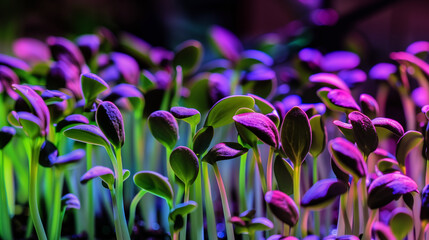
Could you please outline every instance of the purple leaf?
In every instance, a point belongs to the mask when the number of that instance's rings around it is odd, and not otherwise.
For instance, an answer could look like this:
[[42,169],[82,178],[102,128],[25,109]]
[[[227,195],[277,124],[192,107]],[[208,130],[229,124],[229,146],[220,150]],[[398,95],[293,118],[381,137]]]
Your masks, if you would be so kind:
[[421,87],[418,87],[414,89],[411,94],[411,97],[416,106],[420,108],[428,104],[429,104],[429,96],[425,88]]
[[363,70],[359,69],[354,69],[350,70],[343,70],[338,73],[338,77],[339,77],[350,87],[354,87],[358,84],[365,82],[367,80],[367,76],[365,72]]
[[429,42],[427,41],[418,41],[414,42],[407,47],[406,52],[407,52],[411,54],[416,55],[420,53],[424,53],[429,52]]
[[343,122],[338,120],[334,120],[333,123],[333,124],[337,126],[337,127],[345,137],[348,141],[353,142],[355,142],[353,131],[353,127],[351,124]]
[[66,210],[73,209],[80,209],[80,202],[78,198],[73,194],[72,193],[68,193],[61,198],[62,206],[66,208]]
[[373,118],[372,122],[376,128],[384,128],[390,131],[391,132],[398,138],[402,137],[404,133],[404,130],[401,124],[395,120],[388,118],[379,117],[374,119]]
[[362,95],[361,93],[359,100],[362,111],[362,113],[369,117],[369,118],[373,119],[377,117],[379,113],[379,106],[376,100],[370,95],[363,93]]
[[73,114],[66,117],[62,120],[56,125],[56,132],[58,132],[62,131],[65,127],[75,124],[88,124],[89,122],[89,120],[84,116],[80,114]]
[[100,129],[109,140],[112,145],[116,148],[119,148],[123,146],[125,139],[125,134],[124,123],[122,115],[118,108],[113,103],[108,101],[104,101],[99,105],[97,109],[95,118],[98,125]]
[[323,179],[315,183],[304,195],[301,200],[301,206],[308,208],[315,209],[317,210],[326,207],[326,205],[330,203],[338,196],[344,194],[347,190],[347,186],[341,181],[334,179]]
[[2,54],[0,54],[0,65],[3,65],[13,69],[13,68],[20,69],[26,71],[30,70],[30,66],[25,62],[20,59],[6,55]]
[[353,127],[354,138],[360,150],[367,156],[372,152],[378,147],[378,142],[379,142],[377,133],[375,128],[370,118],[360,112],[356,111],[349,114],[348,117]]
[[76,41],[76,43],[82,53],[82,54],[87,62],[89,63],[93,57],[97,55],[100,47],[100,39],[97,35],[93,34],[86,34],[88,35],[83,35],[79,37]]
[[331,73],[316,73],[318,74],[311,75],[309,78],[310,82],[315,83],[322,84],[320,85],[324,86],[341,89],[345,91],[350,92],[350,90],[343,80],[336,75]]
[[59,154],[58,151],[57,147],[51,142],[47,140],[42,144],[39,154],[39,163],[41,166],[49,168],[53,166],[53,164],[57,161],[58,155]]
[[262,141],[272,147],[277,149],[279,145],[279,136],[277,128],[275,124],[266,116],[260,113],[244,113],[237,115],[233,116],[233,120],[238,124],[244,127],[250,131],[258,137]]
[[333,109],[335,110],[339,109],[341,111],[359,111],[361,110],[353,98],[351,94],[346,91],[339,89],[335,89],[328,92],[327,97],[329,100],[337,109]]
[[323,56],[320,52],[319,50],[311,48],[305,48],[299,51],[298,55],[301,61],[306,62],[314,66],[319,66],[321,61],[322,61]]
[[40,127],[42,136],[45,136],[49,134],[50,117],[49,110],[42,98],[30,87],[25,85],[18,85],[14,84],[12,86],[17,93],[26,101],[29,106],[34,112],[36,116],[40,119],[41,123]]
[[48,37],[46,41],[50,49],[53,58],[57,61],[65,61],[70,63],[80,68],[84,65],[85,62],[83,57],[82,54],[79,49],[74,43],[67,39],[62,37],[58,37],[50,36],[52,37]]
[[16,56],[21,59],[32,64],[34,64],[40,62],[44,62],[48,61],[50,57],[50,53],[49,49],[45,43],[41,41],[34,38],[20,38],[16,40],[15,40],[13,44],[13,51],[15,55]]
[[81,149],[76,149],[69,153],[64,155],[59,156],[54,164],[56,166],[64,166],[69,164],[78,162],[79,161],[83,158],[84,158],[86,153],[85,150]]
[[348,141],[343,138],[335,138],[329,142],[329,151],[332,157],[339,168],[343,171],[349,173],[354,177],[358,179],[363,177],[367,175],[367,167],[362,155],[358,149],[352,143]]
[[396,237],[394,236],[390,227],[381,222],[377,221],[378,222],[373,223],[372,228],[372,234],[376,236],[376,239],[381,239],[385,240],[396,239]]
[[358,55],[354,53],[345,51],[337,51],[326,54],[323,58],[321,64],[321,68],[323,71],[334,72],[347,69],[352,69],[358,66],[360,62],[360,59]]
[[139,66],[136,60],[132,57],[126,54],[117,52],[113,52],[110,56],[111,59],[127,83],[137,86],[138,84],[139,79],[140,75],[140,71]]
[[170,110],[171,113],[175,118],[180,119],[188,118],[198,114],[200,114],[198,110],[191,108],[189,108],[177,106],[178,107],[172,107]]
[[214,164],[218,161],[232,159],[240,156],[246,153],[249,150],[238,143],[232,142],[221,142],[223,143],[219,143],[212,147],[202,160],[203,161],[208,162],[206,163]]
[[299,212],[298,208],[291,197],[280,191],[274,190],[275,191],[270,191],[265,194],[265,200],[270,208],[273,214],[280,220],[284,223],[292,227],[296,225],[299,219]]
[[240,52],[241,52],[243,47],[242,47],[241,43],[237,37],[234,34],[227,30],[219,26],[213,26],[210,30],[210,36],[213,43],[222,56],[233,62],[237,62],[240,58]]
[[111,178],[113,183],[114,175],[113,171],[109,168],[101,166],[95,166],[89,170],[81,177],[80,182],[83,184],[87,183],[88,181],[98,177],[102,177],[104,176],[111,175]]
[[394,200],[398,200],[402,195],[413,192],[418,192],[418,187],[416,183],[410,178],[404,175],[397,173],[389,173],[381,176],[374,180],[369,187],[368,193],[368,206],[372,209],[377,209],[382,207]]
[[397,71],[397,67],[394,65],[390,63],[378,63],[372,67],[369,73],[369,77],[372,79],[377,80],[387,81],[390,77],[390,75],[395,73]]

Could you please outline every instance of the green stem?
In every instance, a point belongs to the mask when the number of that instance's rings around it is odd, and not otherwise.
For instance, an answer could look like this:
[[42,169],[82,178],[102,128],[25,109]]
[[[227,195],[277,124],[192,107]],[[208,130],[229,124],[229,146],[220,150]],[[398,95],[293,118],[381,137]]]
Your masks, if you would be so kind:
[[118,217],[119,225],[120,229],[116,230],[122,231],[121,232],[123,239],[130,239],[129,232],[128,234],[126,221],[124,208],[123,193],[123,171],[122,162],[121,149],[120,147],[115,149],[116,155],[116,159],[117,169],[115,182],[116,184],[115,188],[115,192],[117,204]]
[[240,78],[240,74],[241,74],[239,69],[235,69],[232,75],[231,83],[230,94],[231,95],[235,95],[236,89],[238,85]]
[[64,208],[61,210],[59,222],[58,232],[61,233],[62,229],[62,225],[64,218],[66,210],[66,207],[62,207]]
[[193,230],[191,235],[193,240],[199,240],[204,239],[204,224],[203,209],[202,188],[202,179],[201,181],[202,174],[201,176],[202,168],[200,163],[199,169],[200,168],[195,184],[192,185],[195,198],[195,199],[197,203],[197,207],[196,211],[192,212],[191,215],[191,226]]
[[[188,238],[186,238],[187,226],[187,221],[188,215],[185,215],[183,221],[184,219],[184,226],[181,232],[180,233],[180,239],[184,240]],[[190,186],[186,185],[185,186],[184,199],[184,203],[189,201],[190,190]]]
[[170,164],[170,156],[172,151],[173,150],[168,147],[166,147],[166,151],[167,169],[167,174],[169,181],[172,187],[175,183],[175,176]]
[[[86,188],[87,192],[84,197],[87,202],[87,221],[88,239],[93,240],[95,239],[95,221],[94,200],[94,181],[90,181],[89,183],[88,181]],[[92,154],[93,152],[93,146],[90,144],[86,144],[86,170],[89,171],[93,166]]]
[[13,239],[13,237],[10,218],[8,210],[8,206],[6,192],[6,186],[4,170],[5,169],[4,162],[5,160],[4,155],[4,151],[0,149],[0,199],[1,203],[0,207],[1,219],[1,229],[0,227],[1,232],[0,236],[4,239]]
[[38,238],[42,240],[46,240],[47,238],[41,219],[39,212],[37,200],[37,187],[38,183],[37,179],[39,155],[41,146],[44,140],[40,138],[34,140],[31,158],[30,162],[30,166],[29,191],[30,191],[29,196],[29,202],[30,212],[32,219]]
[[129,214],[128,229],[130,236],[132,233],[132,229],[134,225],[136,210],[138,204],[142,197],[145,195],[146,191],[144,190],[140,190],[135,196],[132,201],[130,207]]
[[62,190],[63,180],[63,173],[62,169],[57,168],[53,168],[55,176],[54,187],[54,195],[52,211],[52,225],[50,226],[49,239],[60,239],[61,234],[59,227],[60,223],[61,205]]
[[357,180],[354,178],[353,177],[352,183],[353,205],[353,227],[352,229],[353,235],[358,236],[359,234],[359,228],[360,222],[359,224],[360,219],[359,215],[359,204],[357,186]]
[[215,213],[214,215],[213,202],[211,193],[211,189],[208,171],[208,163],[202,162],[203,178],[204,182],[205,200],[205,205],[206,215],[207,225],[208,239],[211,240],[217,240],[216,226]]
[[272,147],[270,147],[268,158],[267,165],[267,191],[271,191],[273,186],[272,185],[273,166],[273,160],[274,150],[276,150]]
[[240,156],[240,161],[239,180],[239,192],[240,202],[239,200],[240,206],[240,212],[242,212],[246,210],[247,209],[246,198],[246,169],[247,153]]
[[366,224],[364,234],[362,238],[362,240],[371,240],[371,233],[372,225],[377,214],[378,209],[375,209],[371,211],[371,214],[369,220]]
[[222,203],[224,216],[225,222],[225,226],[227,234],[227,239],[232,240],[234,239],[234,233],[232,223],[228,222],[231,217],[230,209],[229,206],[226,192],[225,187],[222,180],[219,169],[218,168],[217,163],[212,164],[214,170],[219,189]]
[[255,156],[255,161],[256,161],[259,173],[260,181],[261,181],[261,185],[264,195],[267,191],[267,185],[265,180],[264,169],[262,163],[262,162],[259,151],[257,147],[256,146],[253,150],[253,152]]
[[[298,213],[300,213],[300,181],[301,167],[299,162],[294,168],[293,175],[293,189],[294,201],[296,205],[298,208]],[[294,227],[292,227],[292,231],[293,235],[297,234],[298,232],[296,228],[298,228],[299,224],[298,224]]]
[[308,222],[309,210],[304,208],[303,213],[302,220],[301,225],[302,223],[301,230],[301,237],[304,238],[307,236],[307,230],[308,232],[307,228]]
[[110,190],[110,191],[112,202],[113,207],[114,221],[115,230],[116,238],[117,240],[119,239],[123,239],[121,230],[120,229],[120,225],[118,219],[117,201],[116,194],[115,195],[115,191],[112,187]]

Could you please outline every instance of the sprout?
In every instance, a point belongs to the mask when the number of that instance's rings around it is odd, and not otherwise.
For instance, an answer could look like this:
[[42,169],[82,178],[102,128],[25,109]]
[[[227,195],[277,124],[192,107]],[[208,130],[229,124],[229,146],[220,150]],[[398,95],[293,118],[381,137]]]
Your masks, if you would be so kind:
[[116,148],[119,148],[123,146],[125,139],[125,133],[123,120],[122,115],[118,108],[111,102],[105,101],[100,104],[97,109],[96,116],[97,125],[98,125],[100,129],[109,140],[112,145]]
[[296,225],[298,221],[299,217],[298,208],[294,202],[289,196],[282,192],[276,190],[270,191],[265,194],[265,200],[270,208],[273,214],[280,220],[284,223],[292,227]]

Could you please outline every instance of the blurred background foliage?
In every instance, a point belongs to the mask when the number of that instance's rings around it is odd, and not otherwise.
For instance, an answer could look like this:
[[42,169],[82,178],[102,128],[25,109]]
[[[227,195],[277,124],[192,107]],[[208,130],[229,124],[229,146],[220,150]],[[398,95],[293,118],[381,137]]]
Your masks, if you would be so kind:
[[[103,26],[109,28],[116,34],[125,31],[142,38],[153,46],[161,46],[172,49],[186,39],[196,39],[207,44],[207,29],[214,24],[222,26],[235,33],[248,45],[255,41],[263,34],[274,32],[280,35],[295,35],[304,36],[298,44],[315,47],[325,52],[337,50],[350,50],[359,52],[364,63],[370,66],[376,62],[386,60],[389,52],[404,49],[413,41],[429,39],[427,28],[429,1],[424,0],[273,0],[110,0],[0,0],[0,52],[10,54],[12,41],[19,37],[33,37],[43,40],[49,35],[62,36],[73,39],[82,34],[95,32],[98,27]],[[314,16],[319,9],[334,9],[338,17],[337,23],[323,26],[315,24]],[[287,41],[294,41],[291,37]]]

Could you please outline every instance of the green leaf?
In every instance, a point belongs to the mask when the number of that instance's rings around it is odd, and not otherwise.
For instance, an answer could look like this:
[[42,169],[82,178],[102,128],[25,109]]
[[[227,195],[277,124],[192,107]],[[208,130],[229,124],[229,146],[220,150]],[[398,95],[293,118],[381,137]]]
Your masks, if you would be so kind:
[[166,178],[158,173],[151,171],[139,171],[134,176],[134,182],[137,186],[150,193],[166,200],[170,207],[171,208],[173,204],[173,190],[167,178]]
[[209,126],[208,127],[204,127],[199,130],[195,135],[193,139],[193,151],[199,156],[204,153],[207,149],[209,147],[214,135],[214,131],[213,127]]
[[353,131],[353,128],[351,124],[343,122],[338,120],[334,120],[333,123],[333,124],[337,126],[337,127],[340,131],[345,137],[348,141],[353,142],[355,142]]
[[177,177],[187,186],[191,185],[194,182],[198,175],[199,169],[199,165],[198,158],[194,152],[190,149],[184,146],[179,146],[172,151],[170,157],[170,164],[172,169]]
[[268,219],[264,217],[256,217],[258,218],[253,218],[248,226],[248,229],[252,231],[266,231],[272,229],[274,226],[272,222]]
[[289,195],[293,194],[293,166],[285,159],[279,156],[278,155],[275,159],[274,164],[274,174],[276,178],[279,190]]
[[203,161],[213,165],[215,163],[218,161],[232,159],[240,156],[247,152],[249,150],[238,143],[232,142],[223,142],[217,144],[212,148],[210,150],[204,157],[202,160]]
[[91,108],[94,102],[98,95],[109,88],[109,87],[105,81],[101,78],[95,74],[91,73],[86,73],[81,75],[81,88],[83,96],[85,100],[85,109]]
[[232,118],[235,114],[238,109],[243,108],[253,108],[255,102],[252,97],[239,95],[235,95],[233,96],[229,96],[224,98],[220,100],[211,108],[209,112],[204,126],[211,126],[214,128],[220,127],[229,124],[233,122]]
[[86,184],[88,181],[93,179],[99,177],[109,186],[113,186],[114,182],[114,175],[113,171],[109,168],[102,166],[94,166],[89,170],[81,177],[80,181],[82,184]]
[[178,106],[176,107],[172,107],[170,110],[170,111],[175,118],[178,119],[182,120],[186,122],[192,126],[195,126],[200,122],[201,116],[200,112],[197,110],[196,109],[183,107]]
[[97,126],[85,124],[81,124],[69,128],[64,131],[65,136],[74,140],[90,144],[98,145],[106,148],[106,149],[110,148],[110,144],[108,140],[102,132]]
[[389,225],[392,231],[396,238],[397,239],[404,239],[407,235],[413,228],[413,213],[407,208],[401,207],[403,208],[397,208],[392,211],[391,216],[389,220]]
[[396,172],[397,171],[402,172],[402,171],[396,160],[389,158],[386,158],[378,160],[377,165],[378,170],[384,174]]
[[285,115],[280,132],[281,134],[281,141],[283,150],[295,166],[300,165],[304,160],[310,149],[311,142],[312,140],[310,123],[306,114],[300,107],[294,107]]
[[22,126],[25,133],[30,139],[35,139],[35,138],[43,136],[41,133],[42,130],[41,127],[42,124],[40,119],[36,116],[30,113],[26,112],[19,112],[18,114],[19,118],[19,122],[21,126]]
[[188,97],[184,99],[185,105],[186,107],[190,108],[194,108],[198,110],[200,112],[205,113],[210,108],[209,85],[209,80],[208,80],[211,74],[209,73],[201,73],[192,79],[192,82],[189,89],[190,93],[189,97]]
[[355,101],[350,93],[346,91],[339,89],[335,89],[333,90],[327,87],[323,87],[317,91],[317,94],[322,101],[326,106],[327,107],[333,111],[344,112],[347,114],[353,111],[360,111],[360,108]]
[[414,148],[422,144],[423,140],[423,135],[419,132],[411,130],[412,131],[407,131],[399,140],[397,144],[396,150],[396,154],[395,155],[398,162],[402,169],[405,165],[405,160],[409,152]]
[[148,122],[149,128],[153,136],[163,145],[170,150],[174,148],[179,137],[178,132],[178,124],[176,120],[172,114],[166,111],[159,110],[150,114],[148,118]]
[[178,204],[177,204],[175,208],[171,210],[169,216],[170,220],[174,220],[177,215],[185,216],[188,214],[189,214],[194,211],[197,207],[198,206],[196,202],[191,200],[186,202]]
[[31,87],[25,85],[21,85],[13,84],[12,86],[13,88],[25,101],[34,114],[40,119],[40,132],[42,136],[47,136],[49,133],[50,119],[50,115],[49,110],[46,104],[43,100],[41,96],[34,91]]
[[183,72],[184,76],[188,76],[196,71],[200,65],[202,59],[203,53],[203,48],[202,44],[198,41],[194,40],[188,40],[178,46],[173,59],[173,66],[175,67],[179,65],[182,67]]
[[322,153],[325,148],[327,141],[327,136],[326,127],[325,127],[323,118],[319,115],[314,115],[316,116],[311,117],[309,121],[310,121],[312,140],[311,145],[309,152],[313,157],[317,157]]

